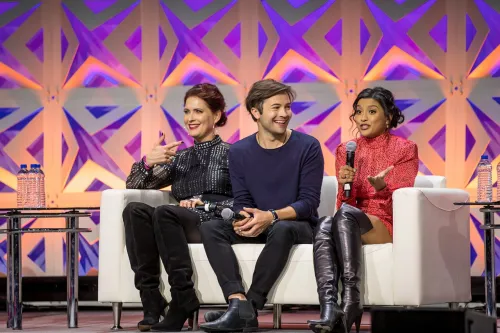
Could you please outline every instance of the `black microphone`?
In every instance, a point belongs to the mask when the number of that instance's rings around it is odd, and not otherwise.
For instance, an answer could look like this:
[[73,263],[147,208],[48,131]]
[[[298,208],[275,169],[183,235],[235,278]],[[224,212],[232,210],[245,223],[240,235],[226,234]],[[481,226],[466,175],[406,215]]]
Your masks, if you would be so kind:
[[243,220],[247,218],[247,217],[235,212],[229,208],[224,208],[221,213],[221,217],[226,221],[234,220],[237,221]]
[[[354,164],[355,152],[357,146],[356,142],[352,141],[349,141],[346,145],[347,156],[346,157],[346,165],[351,167],[354,168]],[[345,195],[348,199],[349,198],[351,193],[352,187],[352,182],[349,182],[344,184],[344,189]]]
[[[201,205],[197,205],[193,207],[193,208],[207,212],[217,212],[222,210],[226,206],[219,205],[215,203],[208,203]],[[176,206],[180,207],[180,205],[178,204],[171,204],[172,206]]]
[[207,203],[203,205],[196,205],[195,208],[199,210],[202,210],[206,212],[215,212],[222,207],[220,207],[220,206],[215,203]]

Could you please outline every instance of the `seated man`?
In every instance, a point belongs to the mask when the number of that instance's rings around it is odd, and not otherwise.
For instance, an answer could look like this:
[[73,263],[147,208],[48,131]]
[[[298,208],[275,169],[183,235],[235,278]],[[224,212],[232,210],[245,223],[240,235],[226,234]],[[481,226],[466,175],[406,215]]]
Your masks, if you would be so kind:
[[[215,220],[203,224],[200,229],[203,243],[210,263],[217,277],[229,306],[227,311],[210,312],[205,315],[206,323],[199,326],[203,331],[254,331],[258,329],[257,309],[262,309],[266,302],[268,293],[285,267],[292,246],[296,244],[312,243],[312,230],[318,219],[317,209],[320,202],[320,195],[324,169],[324,162],[320,143],[314,137],[286,128],[292,116],[291,104],[295,98],[295,92],[288,86],[270,79],[255,82],[246,99],[246,107],[258,126],[258,132],[232,145],[229,151],[229,170],[233,189],[234,201],[233,210],[246,218],[232,222]],[[241,243],[263,243],[265,246],[257,261],[252,283],[249,290],[245,293],[236,258],[231,245]]]

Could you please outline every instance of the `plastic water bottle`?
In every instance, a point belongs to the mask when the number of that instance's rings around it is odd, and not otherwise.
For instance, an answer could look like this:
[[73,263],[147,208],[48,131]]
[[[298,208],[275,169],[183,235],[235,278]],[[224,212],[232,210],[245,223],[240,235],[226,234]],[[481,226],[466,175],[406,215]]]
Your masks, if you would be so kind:
[[42,208],[46,206],[45,193],[45,176],[41,168],[41,164],[37,164],[37,171],[36,175],[37,183],[37,190],[38,194],[37,198],[38,202],[37,203],[37,207]]
[[36,172],[37,172],[36,168],[36,164],[31,164],[30,166],[30,170],[28,171],[27,184],[27,206],[31,208],[33,208],[37,206],[37,201],[38,203],[37,197],[38,193],[37,189]]
[[500,203],[500,160],[499,163],[497,165],[497,201],[499,201]]
[[492,202],[492,166],[489,160],[487,155],[482,155],[481,160],[478,165],[477,170],[478,180],[477,191],[477,202]]
[[20,169],[17,175],[17,207],[19,208],[23,208],[27,206],[27,200],[28,196],[27,191],[27,180],[28,172],[27,165],[25,164],[20,164]]

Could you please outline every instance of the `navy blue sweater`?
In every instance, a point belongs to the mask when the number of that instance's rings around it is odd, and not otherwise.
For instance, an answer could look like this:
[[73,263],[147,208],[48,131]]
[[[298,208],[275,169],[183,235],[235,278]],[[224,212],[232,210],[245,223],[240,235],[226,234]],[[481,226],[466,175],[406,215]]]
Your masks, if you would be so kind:
[[255,133],[231,145],[229,152],[229,169],[234,199],[233,208],[235,212],[241,211],[244,207],[264,210],[273,209],[277,210],[290,206],[294,208],[297,216],[296,220],[308,221],[316,225],[318,217],[317,209],[320,203],[320,196],[324,170],[324,161],[320,143],[314,137],[293,130],[290,137],[284,146],[274,149],[264,149],[257,142]]

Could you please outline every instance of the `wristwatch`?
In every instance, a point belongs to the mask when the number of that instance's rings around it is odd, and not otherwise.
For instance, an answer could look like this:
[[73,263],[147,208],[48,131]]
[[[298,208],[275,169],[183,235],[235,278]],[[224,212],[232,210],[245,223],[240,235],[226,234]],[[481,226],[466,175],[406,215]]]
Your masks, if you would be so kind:
[[273,217],[273,221],[272,219],[271,224],[272,226],[277,220],[278,222],[279,218],[275,210],[274,209],[270,209],[268,210],[272,213]]

